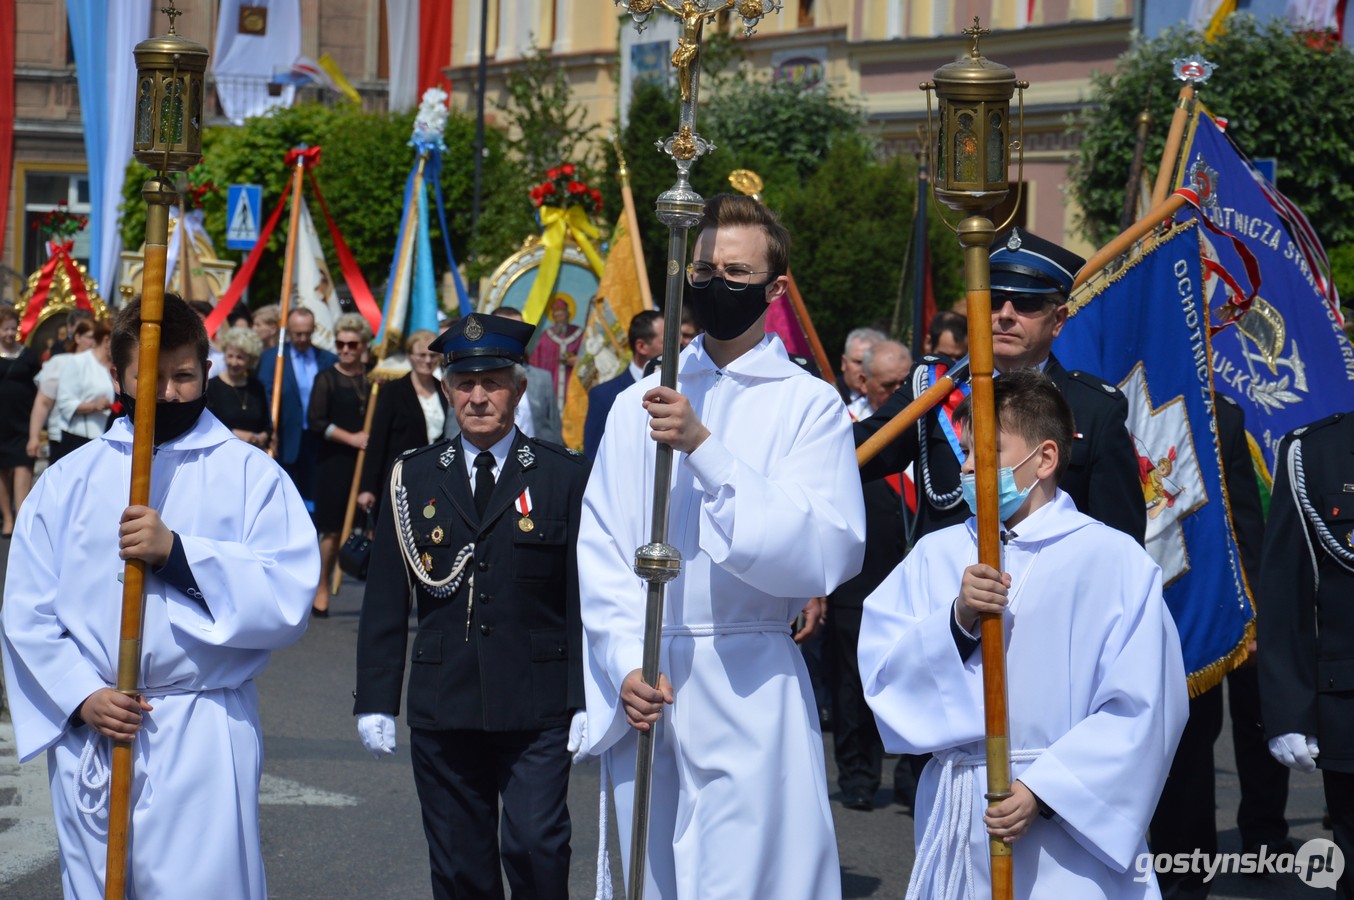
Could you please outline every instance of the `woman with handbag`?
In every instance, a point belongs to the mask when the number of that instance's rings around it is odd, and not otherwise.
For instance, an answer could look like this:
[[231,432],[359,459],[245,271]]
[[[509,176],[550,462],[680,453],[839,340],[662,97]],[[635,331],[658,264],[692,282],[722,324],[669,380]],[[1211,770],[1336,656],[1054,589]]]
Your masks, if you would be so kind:
[[436,336],[432,331],[422,330],[412,333],[405,341],[405,351],[411,363],[411,373],[382,386],[375,411],[357,499],[358,507],[372,514],[388,490],[389,474],[395,459],[408,450],[429,444],[441,438],[446,420],[448,402],[442,391],[437,371],[440,355],[427,349]]
[[337,363],[316,375],[308,408],[308,428],[322,437],[316,468],[316,491],[314,516],[321,554],[321,574],[311,614],[321,618],[328,616],[331,580],[338,555],[339,542],[358,453],[368,446],[368,434],[363,430],[368,392],[363,356],[373,335],[365,320],[358,314],[344,314],[334,324]]

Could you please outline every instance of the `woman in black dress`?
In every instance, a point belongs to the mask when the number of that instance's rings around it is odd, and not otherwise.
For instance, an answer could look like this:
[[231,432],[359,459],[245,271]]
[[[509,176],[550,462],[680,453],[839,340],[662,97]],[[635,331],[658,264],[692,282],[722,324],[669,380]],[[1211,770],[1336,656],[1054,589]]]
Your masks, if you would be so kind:
[[15,516],[32,485],[34,459],[27,452],[29,421],[37,390],[34,379],[41,367],[39,357],[17,340],[19,317],[13,306],[4,303],[0,308],[0,537],[7,538],[12,534]]
[[428,445],[442,437],[448,412],[448,402],[438,377],[438,369],[442,356],[428,349],[437,336],[432,331],[420,330],[409,335],[405,342],[405,351],[411,367],[410,374],[381,386],[372,423],[371,436],[364,462],[357,504],[363,510],[374,512],[386,492],[391,468],[395,459],[407,450]]
[[261,340],[249,328],[231,328],[222,334],[219,344],[225,359],[225,370],[209,380],[206,393],[208,409],[239,438],[261,449],[268,449],[273,432],[268,397],[260,381],[252,374],[258,363],[262,350]]
[[366,321],[357,314],[345,314],[335,322],[335,347],[339,362],[317,374],[312,389],[308,411],[308,428],[322,436],[316,471],[315,521],[321,550],[321,575],[311,613],[319,617],[327,617],[330,598],[330,583],[340,544],[340,537],[359,450],[367,449],[368,436],[364,429],[368,390],[363,358],[372,335]]

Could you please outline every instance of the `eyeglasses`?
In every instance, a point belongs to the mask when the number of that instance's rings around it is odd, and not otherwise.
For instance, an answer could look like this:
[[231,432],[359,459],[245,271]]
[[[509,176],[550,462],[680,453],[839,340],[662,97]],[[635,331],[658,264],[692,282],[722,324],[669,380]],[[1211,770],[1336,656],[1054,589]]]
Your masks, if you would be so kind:
[[1016,293],[1001,291],[993,291],[991,297],[992,309],[994,313],[1000,310],[1009,302],[1016,314],[1024,316],[1034,316],[1040,313],[1050,304],[1056,304],[1060,298],[1056,295],[1042,294]]
[[[754,271],[746,266],[736,264],[722,269],[722,277],[731,291],[739,292],[750,286],[750,278],[755,275],[770,274],[770,270],[762,271]],[[704,288],[721,270],[703,262],[692,262],[686,269],[688,283],[693,287]]]
[[357,349],[362,346],[362,342],[357,340],[349,341],[336,340],[335,343],[336,348],[340,350]]

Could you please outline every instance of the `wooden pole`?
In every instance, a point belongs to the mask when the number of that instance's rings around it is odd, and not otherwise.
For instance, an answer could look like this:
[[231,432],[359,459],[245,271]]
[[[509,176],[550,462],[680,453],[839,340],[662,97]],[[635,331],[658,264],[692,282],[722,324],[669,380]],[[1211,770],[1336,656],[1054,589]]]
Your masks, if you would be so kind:
[[[415,170],[411,195],[415,202],[405,209],[401,232],[403,238],[397,250],[392,294],[405,289],[407,310],[408,289],[405,285],[409,276],[408,269],[413,253],[417,227],[416,204],[423,199],[423,175],[428,157],[427,150],[419,154]],[[351,483],[340,540],[346,540],[355,519],[355,511],[365,453],[364,449],[359,451]],[[376,361],[374,369],[397,347],[403,332],[395,329],[393,322],[383,323],[382,334],[375,347]],[[363,431],[369,435],[379,391],[379,382],[373,381],[370,388]],[[331,594],[336,593],[341,586],[343,573],[341,568],[336,565],[331,576]],[[392,302],[391,309],[393,320],[398,305]]]
[[1149,213],[1094,254],[1078,272],[1073,283],[1073,291],[1085,283],[1113,260],[1125,252],[1140,239],[1169,219],[1189,201],[1182,193],[1175,193],[1153,208]]
[[[963,248],[970,338],[971,401],[973,414],[972,436],[978,506],[977,515],[978,561],[999,571],[1002,567],[999,537],[997,429],[993,397],[993,361],[989,251],[995,232],[991,220],[974,215],[961,222],[957,230]],[[1010,797],[1010,765],[1003,615],[986,613],[980,619],[983,678],[987,776],[987,797],[989,808]],[[993,900],[1010,900],[1013,895],[1012,847],[997,838],[989,838]]]
[[270,455],[275,456],[281,441],[280,419],[282,386],[284,369],[284,356],[288,341],[284,339],[290,312],[291,286],[300,211],[301,196],[306,157],[298,153],[292,178],[288,235],[285,248],[280,309],[281,333],[279,338],[275,360],[270,409],[273,433],[280,437],[269,449]]
[[[143,196],[148,206],[142,287],[133,447],[129,506],[149,505],[151,465],[154,447],[154,423],[158,389],[158,366],[168,250],[168,212],[178,196],[171,181],[159,175],[143,185]],[[130,825],[130,805],[134,741],[114,741],[112,749],[108,840],[106,862],[105,897],[111,900],[124,900]],[[125,562],[116,690],[127,697],[139,697],[142,628],[144,613],[145,562],[131,558]]]
[[796,317],[809,343],[822,378],[830,383],[835,383],[833,373],[829,359],[813,325],[792,273],[787,271],[789,298]]
[[958,383],[967,380],[969,359],[965,357],[953,365],[949,371],[915,399],[857,448],[857,460],[860,467],[864,466],[930,410],[945,399]]
[[1165,147],[1152,194],[1151,204],[1154,208],[1164,202],[1170,192],[1179,158],[1185,129],[1192,110],[1195,93],[1192,82],[1186,82],[1180,90],[1171,122]]
[[618,174],[620,180],[626,226],[637,270],[637,277],[645,310],[652,310],[656,308],[649,283],[647,269],[640,232],[636,209],[630,183],[629,170],[619,140],[617,138],[614,143],[619,165]]
[[1138,211],[1138,201],[1141,195],[1141,182],[1143,174],[1146,142],[1152,120],[1149,108],[1145,108],[1138,114],[1134,153],[1126,186],[1124,203],[1121,214],[1120,227],[1121,232],[1131,226]]

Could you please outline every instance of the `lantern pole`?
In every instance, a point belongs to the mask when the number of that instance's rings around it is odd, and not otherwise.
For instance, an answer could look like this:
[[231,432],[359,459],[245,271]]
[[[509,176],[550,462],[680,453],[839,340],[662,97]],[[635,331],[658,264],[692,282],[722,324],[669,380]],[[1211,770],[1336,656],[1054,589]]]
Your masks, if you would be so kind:
[[[1022,91],[1021,129],[1023,133],[1023,90],[1029,85],[1017,81],[1011,69],[981,57],[978,38],[987,33],[975,16],[973,26],[963,32],[973,40],[970,54],[937,70],[932,81],[921,86],[927,93],[929,126],[931,90],[939,97],[939,132],[936,138],[935,169],[932,184],[936,199],[953,210],[969,214],[953,229],[963,249],[970,338],[969,370],[973,416],[973,447],[977,501],[978,562],[1002,570],[999,536],[997,427],[993,396],[993,358],[989,251],[995,235],[1011,221],[998,228],[985,214],[1009,195],[1008,171],[1010,151],[1021,143],[1009,140],[1009,102],[1016,88]],[[989,809],[1011,796],[1009,734],[1003,615],[986,613],[980,618],[986,746],[987,790]],[[1012,845],[989,836],[992,898],[1008,900],[1013,896]],[[1017,186],[1023,178],[1023,151]]]
[[[699,56],[703,25],[724,11],[736,8],[746,34],[751,35],[761,18],[781,7],[778,0],[650,0],[614,0],[629,12],[641,32],[649,16],[659,9],[680,19],[681,32],[671,59],[676,72],[681,101],[678,131],[657,146],[675,161],[678,181],[656,199],[657,218],[669,228],[664,315],[665,327],[660,382],[663,387],[676,388],[688,230],[701,222],[705,201],[690,185],[689,176],[694,161],[716,148],[695,131],[699,77]],[[665,584],[681,574],[681,553],[666,541],[673,448],[660,441],[656,448],[650,542],[635,550],[634,572],[648,583],[641,674],[646,685],[658,686]],[[653,728],[638,733],[633,792],[633,822],[627,883],[629,900],[642,900],[644,892],[655,733],[658,722]]]
[[[167,263],[169,209],[178,201],[178,193],[167,173],[185,171],[200,160],[206,48],[175,33],[174,18],[183,14],[171,5],[163,9],[170,21],[168,34],[141,42],[136,46],[137,84],[134,156],[157,173],[142,186],[147,215],[138,357],[138,372],[129,505],[148,506],[158,378],[158,365]],[[114,741],[112,751],[108,841],[104,898],[122,900],[126,894],[134,741]],[[129,697],[140,698],[141,643],[144,608],[145,562],[131,558],[125,562],[116,691]]]

